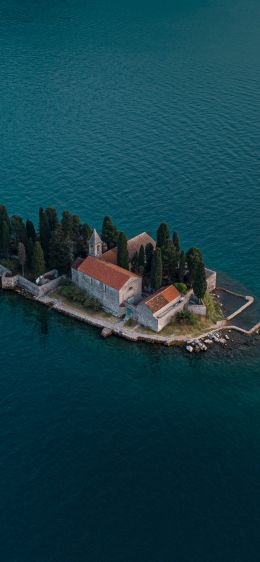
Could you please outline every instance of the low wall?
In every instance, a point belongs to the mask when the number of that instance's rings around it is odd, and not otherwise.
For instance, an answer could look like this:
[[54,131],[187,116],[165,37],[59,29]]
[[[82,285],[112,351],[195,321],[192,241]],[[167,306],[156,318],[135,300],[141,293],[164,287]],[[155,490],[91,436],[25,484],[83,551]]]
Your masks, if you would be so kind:
[[5,289],[14,289],[17,285],[18,276],[8,277],[5,273],[2,277],[2,288]]
[[205,305],[188,304],[186,308],[189,312],[195,315],[204,316],[206,316],[207,312],[207,309]]
[[2,276],[2,289],[14,289],[16,286],[23,289],[32,295],[36,297],[41,297],[45,295],[51,291],[56,289],[62,282],[65,278],[65,276],[61,276],[41,286],[36,285],[36,284],[23,277],[18,275],[12,277],[8,277],[5,275]]

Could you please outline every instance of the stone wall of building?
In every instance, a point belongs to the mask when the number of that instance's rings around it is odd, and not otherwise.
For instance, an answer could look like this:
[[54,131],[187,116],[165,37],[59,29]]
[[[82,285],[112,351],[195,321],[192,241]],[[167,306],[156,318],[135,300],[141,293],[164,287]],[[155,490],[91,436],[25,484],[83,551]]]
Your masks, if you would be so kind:
[[120,290],[119,293],[119,302],[120,304],[126,301],[132,302],[136,302],[141,299],[142,293],[142,278],[140,277],[132,277],[134,278],[130,278]]
[[76,284],[82,289],[95,298],[100,302],[104,309],[112,313],[112,314],[119,315],[120,311],[119,295],[119,291],[108,286],[100,282],[77,270],[72,269],[72,281]]

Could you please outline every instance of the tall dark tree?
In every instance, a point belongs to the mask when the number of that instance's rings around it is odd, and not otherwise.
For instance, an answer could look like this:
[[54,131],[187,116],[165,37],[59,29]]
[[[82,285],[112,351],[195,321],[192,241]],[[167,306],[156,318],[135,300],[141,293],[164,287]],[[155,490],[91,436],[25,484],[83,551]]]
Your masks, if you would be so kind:
[[120,232],[118,237],[117,256],[117,264],[121,267],[125,269],[129,269],[129,259],[127,243],[127,239],[124,233]]
[[10,221],[11,229],[11,247],[12,251],[17,252],[18,252],[18,246],[19,242],[22,242],[26,247],[27,241],[27,234],[25,225],[21,217],[15,215],[11,217],[11,223]]
[[117,230],[115,226],[114,226],[110,217],[106,216],[103,221],[102,230],[102,234],[101,236],[102,240],[106,245],[107,249],[110,249],[116,246],[118,241],[118,237],[119,235]]
[[145,248],[145,270],[146,272],[150,272],[151,270],[152,259],[154,251],[154,248],[152,243],[148,243]]
[[2,220],[0,217],[0,256],[5,257],[5,258],[9,256],[10,248],[10,224],[8,219],[8,221],[4,219]]
[[170,234],[168,225],[164,223],[161,223],[157,231],[157,245],[160,249],[161,248],[167,244],[167,242],[170,238]]
[[34,225],[31,220],[27,219],[26,224],[27,240],[32,239],[33,243],[35,242],[36,238],[36,233]]
[[177,278],[178,259],[178,255],[172,240],[168,240],[165,244],[161,249],[162,260],[163,276],[163,280],[164,284],[171,282],[175,282]]
[[61,225],[65,236],[69,236],[71,239],[73,236],[73,216],[70,212],[65,210],[62,214]]
[[186,255],[186,258],[188,270],[188,282],[190,286],[192,286],[194,281],[195,275],[196,270],[198,262],[202,262],[203,260],[201,251],[197,248],[191,247],[188,251]]
[[161,252],[160,248],[156,248],[156,249],[153,255],[151,270],[151,288],[155,290],[158,290],[162,285],[162,263]]
[[48,216],[45,210],[41,208],[40,207],[39,214],[39,223],[40,241],[42,249],[43,250],[46,263],[48,262],[49,256],[49,246],[51,234],[51,230]]
[[49,246],[49,263],[50,267],[59,269],[62,272],[67,272],[74,258],[73,253],[73,247],[71,239],[68,237],[64,237],[64,233],[61,225],[59,224],[52,233]]
[[144,247],[145,246],[141,245],[139,250],[138,259],[138,271],[139,275],[143,275],[144,274],[145,258],[145,252]]
[[54,208],[49,207],[49,208],[46,209],[46,214],[47,216],[50,229],[51,232],[55,229],[58,224],[58,219],[57,210]]
[[132,258],[131,263],[131,270],[135,273],[139,272],[138,271],[138,252],[135,252]]
[[27,264],[30,271],[32,268],[32,261],[34,249],[34,243],[31,237],[28,241],[26,248],[27,262]]
[[173,236],[173,243],[177,252],[180,252],[180,244],[178,235],[176,231],[174,231]]
[[202,261],[198,261],[195,272],[193,286],[193,291],[195,295],[199,300],[200,301],[204,298],[207,288],[206,274],[205,267]]
[[184,281],[186,269],[186,259],[185,252],[183,251],[181,251],[179,261],[179,266],[178,275],[179,281],[182,283]]
[[45,266],[44,254],[41,245],[39,241],[35,241],[34,248],[32,258],[32,270],[36,277],[40,276],[44,273],[46,269]]
[[24,271],[27,259],[25,246],[24,245],[22,242],[19,242],[18,245],[18,259],[22,269],[22,274],[24,277]]

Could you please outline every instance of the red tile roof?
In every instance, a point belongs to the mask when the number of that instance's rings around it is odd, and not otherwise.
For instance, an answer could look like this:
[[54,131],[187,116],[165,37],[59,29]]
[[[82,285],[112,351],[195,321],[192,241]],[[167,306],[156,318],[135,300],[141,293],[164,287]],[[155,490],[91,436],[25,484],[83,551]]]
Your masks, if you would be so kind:
[[181,296],[178,290],[173,285],[169,285],[160,289],[156,292],[139,303],[140,304],[145,304],[151,311],[154,314],[163,308],[163,307],[179,298]]
[[113,288],[118,290],[122,288],[127,281],[132,278],[134,279],[140,277],[135,274],[114,264],[108,263],[92,256],[88,256],[78,267],[77,270]]
[[[146,246],[150,242],[155,248],[156,244],[150,235],[144,232],[128,240],[127,244],[129,257],[129,260],[131,260],[136,252],[139,252],[141,245]],[[112,248],[114,249],[109,250],[102,255],[101,259],[107,262],[117,264],[117,248]]]

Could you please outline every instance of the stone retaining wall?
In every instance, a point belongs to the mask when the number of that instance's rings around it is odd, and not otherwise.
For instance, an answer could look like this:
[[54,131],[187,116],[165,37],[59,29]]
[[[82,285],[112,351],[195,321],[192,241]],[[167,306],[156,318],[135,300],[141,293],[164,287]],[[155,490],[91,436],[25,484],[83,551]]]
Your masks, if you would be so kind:
[[196,315],[202,316],[206,316],[207,312],[207,309],[205,305],[188,304],[186,307],[189,312]]

